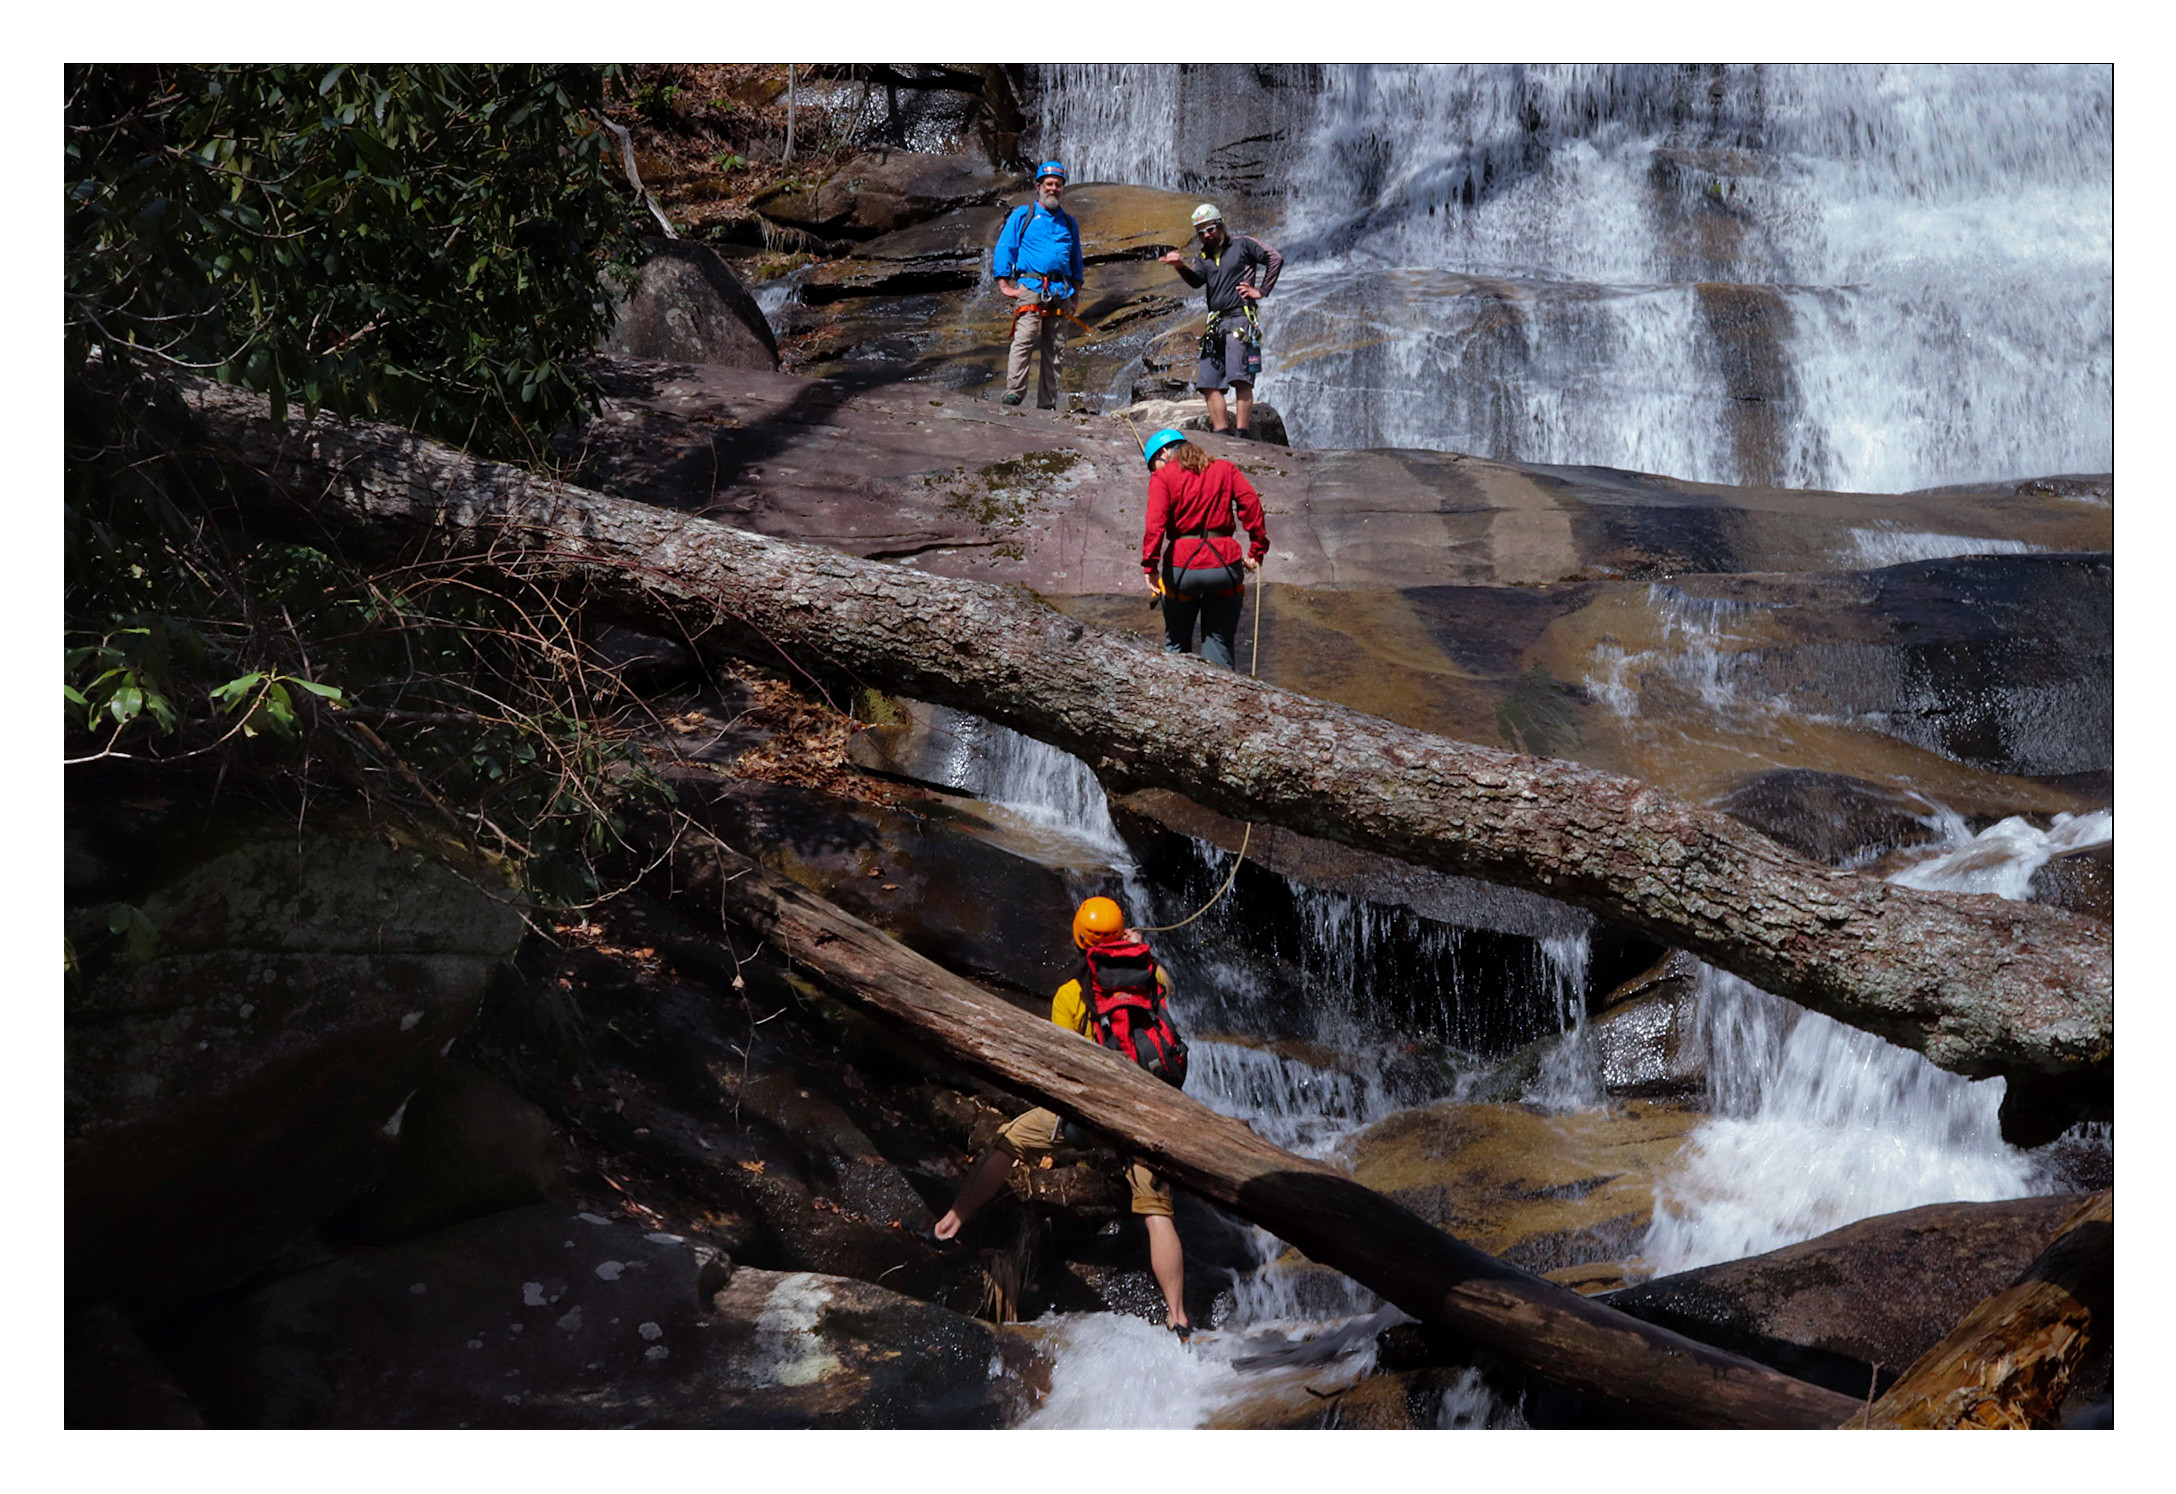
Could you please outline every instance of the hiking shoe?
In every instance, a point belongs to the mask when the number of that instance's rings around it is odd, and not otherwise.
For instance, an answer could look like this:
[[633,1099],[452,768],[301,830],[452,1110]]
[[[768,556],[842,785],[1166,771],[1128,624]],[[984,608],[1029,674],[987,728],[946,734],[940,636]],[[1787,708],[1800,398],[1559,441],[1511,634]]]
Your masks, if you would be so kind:
[[1256,438],[1250,428],[1242,427],[1235,427],[1232,432],[1235,439],[1252,442]]
[[1001,396],[999,401],[1002,405],[1016,407],[1022,404],[1024,399],[1024,394],[1017,392],[1008,392]]
[[1167,1324],[1168,1330],[1175,1335],[1183,1342],[1189,1341],[1193,1330],[1191,1324]]

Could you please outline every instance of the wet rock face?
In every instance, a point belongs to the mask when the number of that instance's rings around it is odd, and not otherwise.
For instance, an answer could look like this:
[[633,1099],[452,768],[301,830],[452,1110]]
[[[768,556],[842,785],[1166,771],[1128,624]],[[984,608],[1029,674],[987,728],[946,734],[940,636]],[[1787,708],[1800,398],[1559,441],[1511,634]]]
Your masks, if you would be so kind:
[[2114,850],[2113,842],[2051,861],[2035,872],[2031,886],[2032,899],[2112,923],[2114,910]]
[[1518,1106],[1439,1104],[1398,1112],[1349,1141],[1354,1179],[1389,1196],[1488,1254],[1539,1272],[1632,1254],[1653,1213],[1653,1182],[1666,1170],[1698,1116],[1636,1100],[1623,1110],[1544,1116]]
[[599,347],[601,352],[621,356],[752,369],[776,369],[779,360],[776,339],[757,303],[723,259],[705,245],[683,240],[651,240],[632,289],[617,303],[615,323]]
[[68,1430],[133,1429],[201,1429],[206,1424],[198,1408],[143,1341],[125,1315],[108,1302],[70,1312],[66,1318],[64,1424]]
[[546,1205],[474,1220],[391,1248],[354,1252],[172,1325],[161,1346],[199,1388],[215,1425],[246,1427],[1001,1426],[1010,1422],[1026,1355],[983,1324],[861,1282],[810,1274],[736,1270],[714,1251],[676,1235]]
[[2084,1201],[2080,1194],[1997,1202],[1940,1204],[1866,1219],[1782,1250],[1663,1277],[1609,1294],[1605,1300],[1622,1311],[1745,1355],[1845,1394],[1864,1397],[1879,1365],[1878,1388],[1884,1388],[1983,1299],[2008,1285],[2043,1249],[2057,1227]]
[[242,1279],[376,1181],[393,1156],[406,1102],[477,1012],[490,971],[513,952],[523,928],[515,911],[421,854],[284,824],[176,871],[139,904],[157,935],[145,958],[119,950],[69,986],[66,1035],[66,1123],[70,1289],[148,1311],[173,1306]]
[[[886,233],[809,272],[780,318],[786,367],[798,372],[823,375],[878,375],[951,389],[981,389],[1003,377],[1014,303],[997,293],[989,277],[990,257],[1008,214],[1029,197],[1022,189]],[[1094,409],[1127,403],[1132,382],[1143,374],[1190,376],[1205,307],[1200,296],[1154,257],[1187,241],[1193,196],[1116,184],[1086,184],[1067,191],[1064,206],[1081,225],[1085,283],[1066,328],[1067,347],[1059,386],[1068,399]]]

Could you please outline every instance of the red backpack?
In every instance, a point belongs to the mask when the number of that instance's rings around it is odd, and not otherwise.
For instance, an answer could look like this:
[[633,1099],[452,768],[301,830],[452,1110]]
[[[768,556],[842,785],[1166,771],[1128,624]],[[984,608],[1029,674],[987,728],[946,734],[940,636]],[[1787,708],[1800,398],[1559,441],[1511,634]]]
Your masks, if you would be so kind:
[[1137,939],[1120,939],[1085,949],[1085,988],[1092,1028],[1099,1042],[1174,1086],[1183,1087],[1188,1065],[1187,1049],[1170,1018],[1149,945]]

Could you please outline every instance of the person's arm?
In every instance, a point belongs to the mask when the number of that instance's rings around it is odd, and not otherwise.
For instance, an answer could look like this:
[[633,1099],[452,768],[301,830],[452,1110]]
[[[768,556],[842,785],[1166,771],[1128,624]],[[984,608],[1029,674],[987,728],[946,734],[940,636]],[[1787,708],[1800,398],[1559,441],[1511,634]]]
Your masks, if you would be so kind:
[[1251,247],[1249,275],[1253,276],[1256,265],[1260,267],[1259,284],[1241,284],[1239,294],[1246,300],[1259,300],[1270,292],[1280,275],[1283,263],[1282,255],[1273,248],[1249,237],[1248,242]]
[[1025,214],[1024,210],[1016,210],[1006,221],[993,252],[992,272],[1001,293],[1011,297],[1019,295],[1019,288],[1014,282]]
[[1180,276],[1190,287],[1201,288],[1206,282],[1206,276],[1196,268],[1196,264],[1174,249],[1159,257],[1160,261],[1174,268]]
[[1090,1036],[1088,1015],[1079,980],[1075,979],[1067,982],[1059,988],[1053,1000],[1050,1020],[1055,1024],[1084,1036]]
[[1151,590],[1156,588],[1162,543],[1168,520],[1168,497],[1163,472],[1159,471],[1150,478],[1141,551],[1141,563]]
[[1269,546],[1266,528],[1266,514],[1258,495],[1242,472],[1234,465],[1233,476],[1235,486],[1234,507],[1250,538],[1250,547],[1246,562],[1248,569],[1257,569]]

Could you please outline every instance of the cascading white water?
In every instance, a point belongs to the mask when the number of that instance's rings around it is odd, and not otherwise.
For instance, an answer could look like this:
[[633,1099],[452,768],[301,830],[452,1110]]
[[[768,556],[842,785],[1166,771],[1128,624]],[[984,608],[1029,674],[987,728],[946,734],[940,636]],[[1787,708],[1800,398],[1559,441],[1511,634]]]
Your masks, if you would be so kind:
[[[2012,1198],[2051,1190],[2052,1181],[2034,1158],[2002,1141],[1998,1114],[2004,1088],[2000,1079],[1974,1082],[1936,1067],[1918,1054],[1773,997],[1732,976],[1703,967],[1699,1009],[1712,1117],[1696,1128],[1676,1169],[1657,1186],[1657,1208],[1641,1252],[1647,1271],[1660,1275],[1779,1248],[1865,1217],[1937,1202]],[[2018,819],[2005,820],[1974,837],[1964,839],[1889,879],[1914,886],[2025,897],[2034,871],[2052,856],[2105,843],[2113,837],[2111,811],[2062,817],[2045,833]]]
[[1328,66],[1265,80],[1252,68],[1047,67],[1040,78],[1040,140],[1098,178],[1186,188],[1219,179],[1220,136],[1270,156],[1253,199],[1274,225],[1289,268],[1263,312],[1269,335],[1263,389],[1299,445],[1447,448],[1514,460],[1619,466],[1697,479],[1886,492],[1995,477],[2107,470],[2112,452],[2112,79],[2107,67],[1865,66],[1398,66]]
[[[1232,1362],[1279,1338],[1309,1337],[1368,1316],[1382,1306],[1373,1294],[1335,1273],[1282,1271],[1275,1264],[1283,1246],[1264,1230],[1251,1232],[1260,1266],[1239,1278],[1221,1332],[1184,1345],[1151,1324],[1107,1314],[1068,1315],[1053,1324],[1051,1392],[1024,1427],[1198,1427],[1231,1402],[1260,1391],[1261,1381],[1234,1368]],[[1171,1002],[1181,1026],[1193,1031],[1188,1094],[1297,1154],[1322,1158],[1344,1137],[1398,1108],[1432,1097],[1395,1088],[1366,1050],[1381,1039],[1336,1016],[1316,1038],[1352,1059],[1350,1066],[1328,1067],[1271,1046],[1202,1036],[1190,1017],[1211,1000],[1181,982]],[[945,780],[1001,805],[1023,820],[1047,825],[1100,852],[1123,879],[1129,908],[1142,920],[1156,901],[1112,821],[1100,785],[1085,764],[1055,748],[972,717],[953,715],[945,723],[959,750]],[[1358,899],[1292,887],[1309,929],[1310,958],[1347,970],[1364,962],[1368,940],[1388,937],[1379,909]],[[1560,1022],[1575,1027],[1587,951],[1587,920],[1567,909],[1557,912],[1539,946]],[[1455,1427],[1520,1425],[1475,1376],[1446,1400],[1441,1424]],[[1251,974],[1198,948],[1189,969],[1222,988],[1215,994],[1243,1008],[1253,991]],[[1361,1335],[1328,1367],[1314,1367],[1307,1379],[1318,1387],[1364,1374],[1372,1362],[1372,1335]],[[1548,909],[1484,899],[1487,911],[1522,922],[1549,921]],[[1201,845],[1204,869],[1218,886],[1229,865],[1229,854]],[[1566,1096],[1584,1092],[1575,1068],[1555,1082]],[[1435,935],[1446,951],[1455,949],[1458,930],[1440,925]]]

